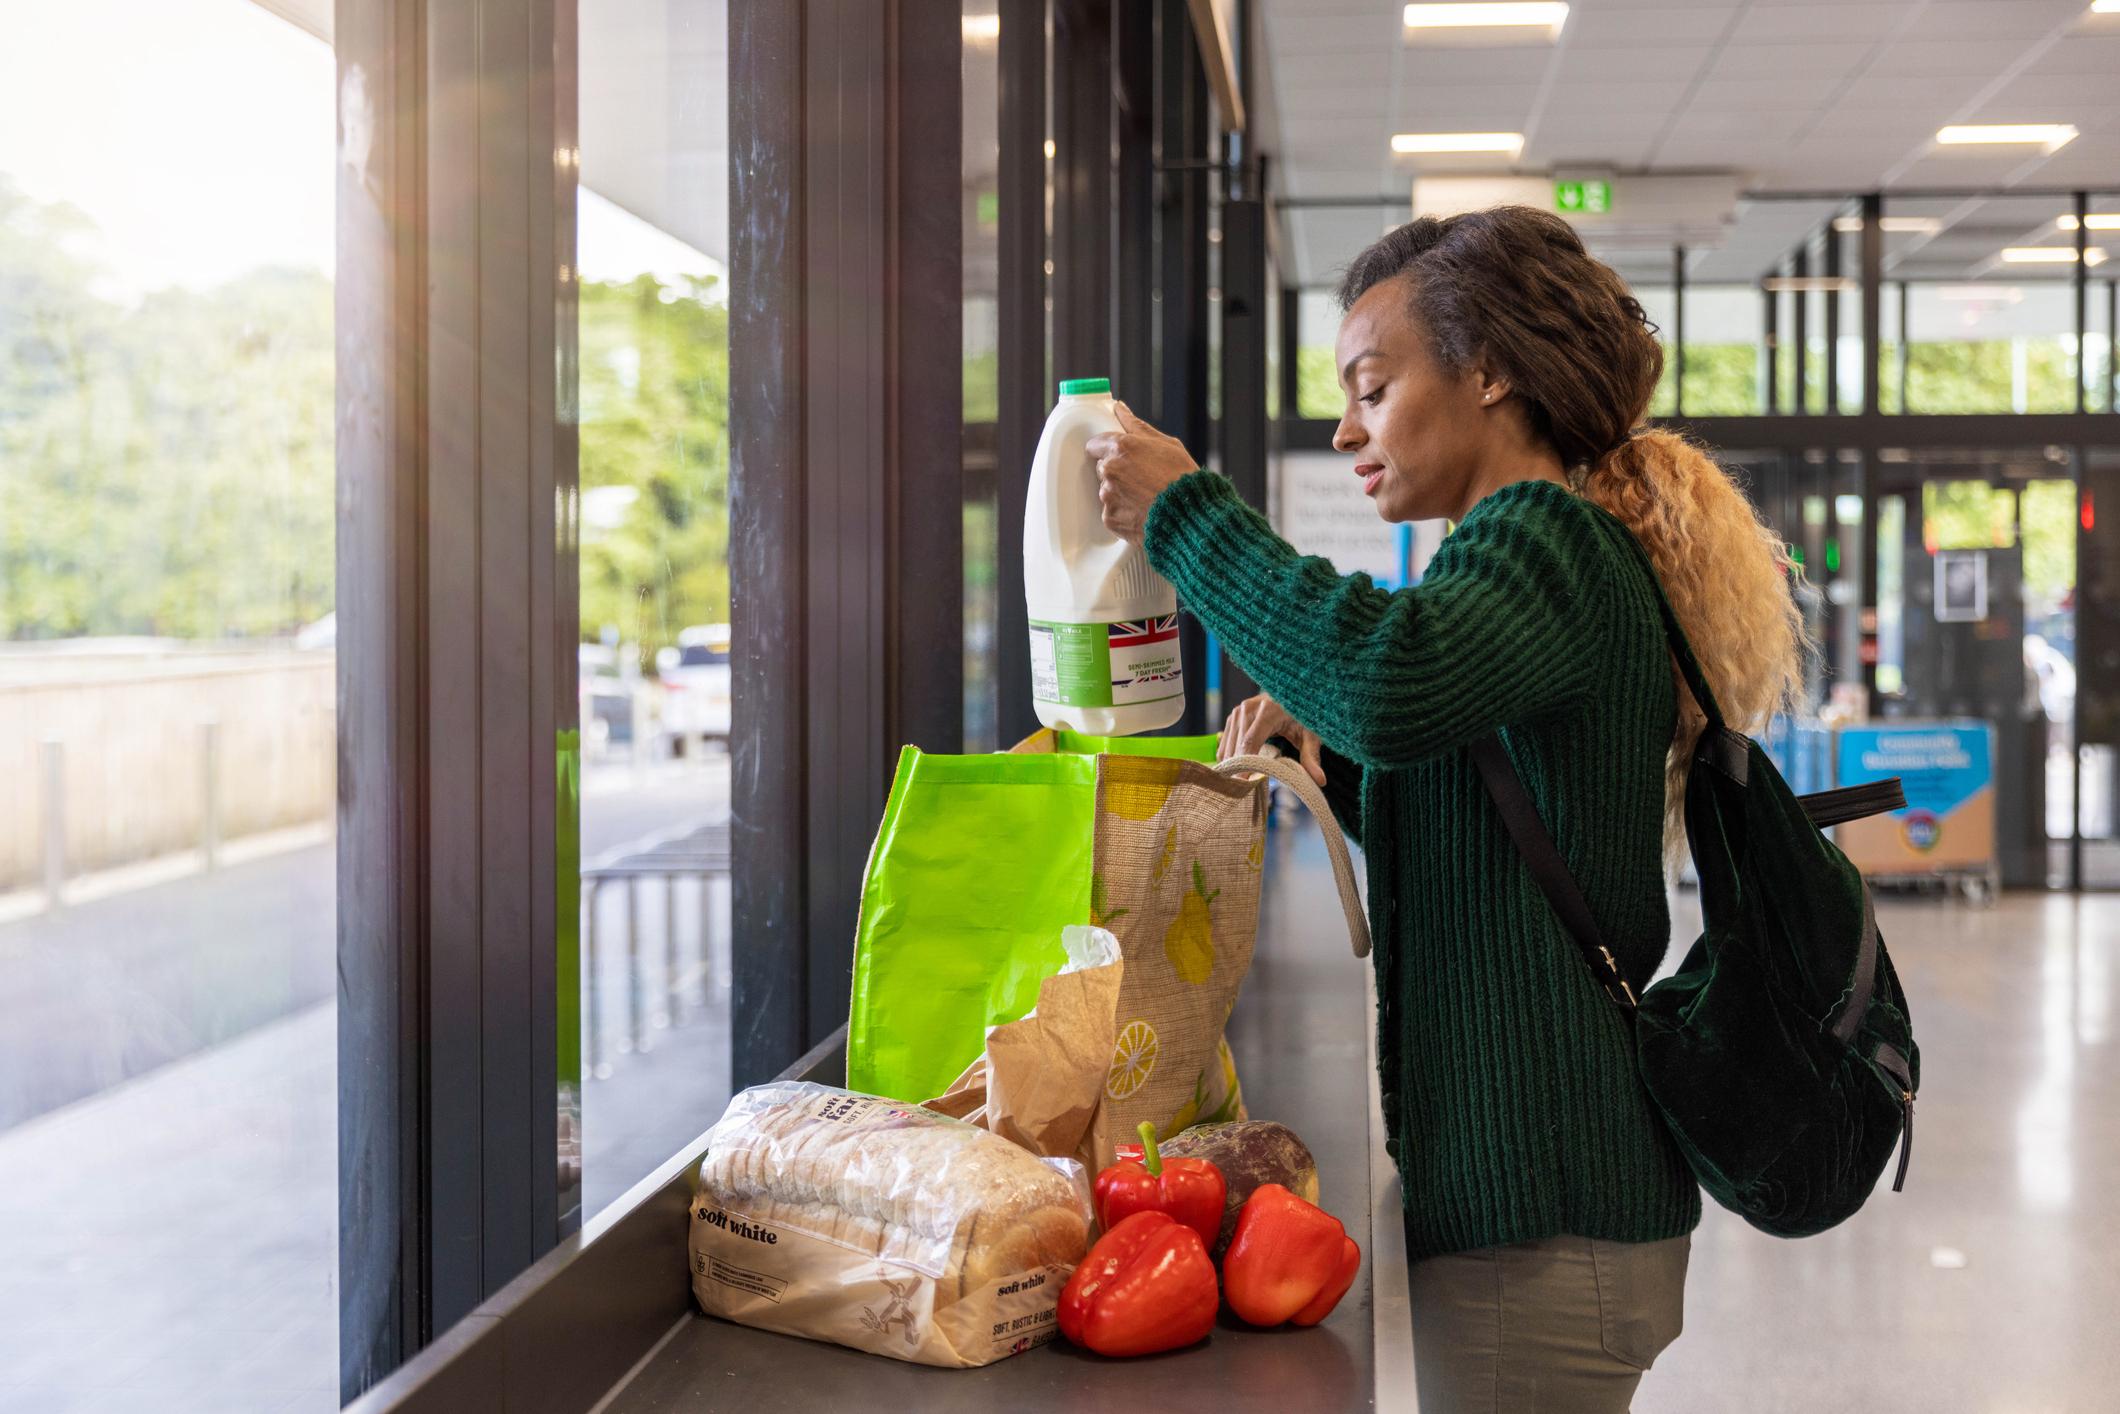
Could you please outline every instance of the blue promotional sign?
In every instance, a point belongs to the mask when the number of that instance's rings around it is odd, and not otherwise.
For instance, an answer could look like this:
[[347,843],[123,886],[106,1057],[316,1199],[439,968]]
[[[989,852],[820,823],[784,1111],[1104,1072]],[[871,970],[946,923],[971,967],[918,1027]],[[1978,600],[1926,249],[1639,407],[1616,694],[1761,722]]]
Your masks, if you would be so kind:
[[1843,787],[1897,776],[1902,781],[1908,805],[1893,815],[1841,826],[1838,838],[1843,849],[1865,872],[1898,873],[1987,866],[1994,856],[1994,797],[1992,727],[1982,722],[1936,722],[1841,728],[1837,744],[1837,783]]

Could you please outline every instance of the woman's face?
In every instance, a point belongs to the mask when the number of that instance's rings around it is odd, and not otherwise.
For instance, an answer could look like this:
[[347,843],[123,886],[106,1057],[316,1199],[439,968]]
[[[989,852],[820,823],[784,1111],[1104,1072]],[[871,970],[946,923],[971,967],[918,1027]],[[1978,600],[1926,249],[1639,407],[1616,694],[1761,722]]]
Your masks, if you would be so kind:
[[1332,441],[1335,449],[1356,456],[1356,470],[1381,517],[1388,522],[1463,517],[1473,499],[1473,484],[1496,419],[1488,416],[1499,390],[1474,368],[1452,373],[1436,361],[1425,333],[1414,318],[1407,281],[1402,277],[1382,281],[1365,292],[1348,311],[1339,333],[1335,357],[1348,401]]

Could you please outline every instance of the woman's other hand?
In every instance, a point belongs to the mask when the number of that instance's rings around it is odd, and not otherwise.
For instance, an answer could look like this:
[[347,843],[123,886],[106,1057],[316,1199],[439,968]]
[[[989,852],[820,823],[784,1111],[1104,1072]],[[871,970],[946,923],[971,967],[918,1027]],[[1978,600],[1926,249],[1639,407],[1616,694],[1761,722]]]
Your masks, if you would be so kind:
[[1217,753],[1217,761],[1262,753],[1270,738],[1279,736],[1297,746],[1299,763],[1322,790],[1326,783],[1319,738],[1300,725],[1268,695],[1260,694],[1241,702],[1231,713],[1221,733]]
[[1177,439],[1166,435],[1136,417],[1123,402],[1115,404],[1122,430],[1093,436],[1086,445],[1087,452],[1098,461],[1103,524],[1119,538],[1138,543],[1142,538],[1150,506],[1164,489],[1198,467]]

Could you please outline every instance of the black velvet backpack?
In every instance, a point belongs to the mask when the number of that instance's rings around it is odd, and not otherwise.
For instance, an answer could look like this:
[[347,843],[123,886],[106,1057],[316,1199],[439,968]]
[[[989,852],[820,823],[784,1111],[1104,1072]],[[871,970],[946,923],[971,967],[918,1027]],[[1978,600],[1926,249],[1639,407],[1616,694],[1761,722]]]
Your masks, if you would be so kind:
[[1906,1005],[1874,918],[1869,890],[1859,871],[1822,832],[1823,827],[1901,807],[1905,799],[1897,778],[1798,798],[1757,743],[1727,727],[1661,588],[1657,593],[1672,654],[1707,721],[1686,780],[1685,827],[1699,881],[1705,930],[1674,975],[1634,996],[1497,735],[1476,742],[1470,751],[1527,866],[1607,993],[1631,1021],[1642,1080],[1700,1183],[1714,1199],[1763,1231],[1788,1238],[1816,1234],[1843,1221],[1861,1207],[1899,1144],[1898,1191],[1906,1176],[1919,1062]]

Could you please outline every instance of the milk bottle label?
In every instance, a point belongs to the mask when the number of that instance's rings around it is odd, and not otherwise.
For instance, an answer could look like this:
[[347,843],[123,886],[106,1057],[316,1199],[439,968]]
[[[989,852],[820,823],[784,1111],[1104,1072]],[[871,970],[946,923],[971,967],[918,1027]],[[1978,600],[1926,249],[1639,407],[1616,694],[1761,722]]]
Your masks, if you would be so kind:
[[1175,614],[1108,624],[1033,622],[1030,626],[1030,653],[1035,700],[1079,707],[1118,707],[1182,698],[1182,674]]

